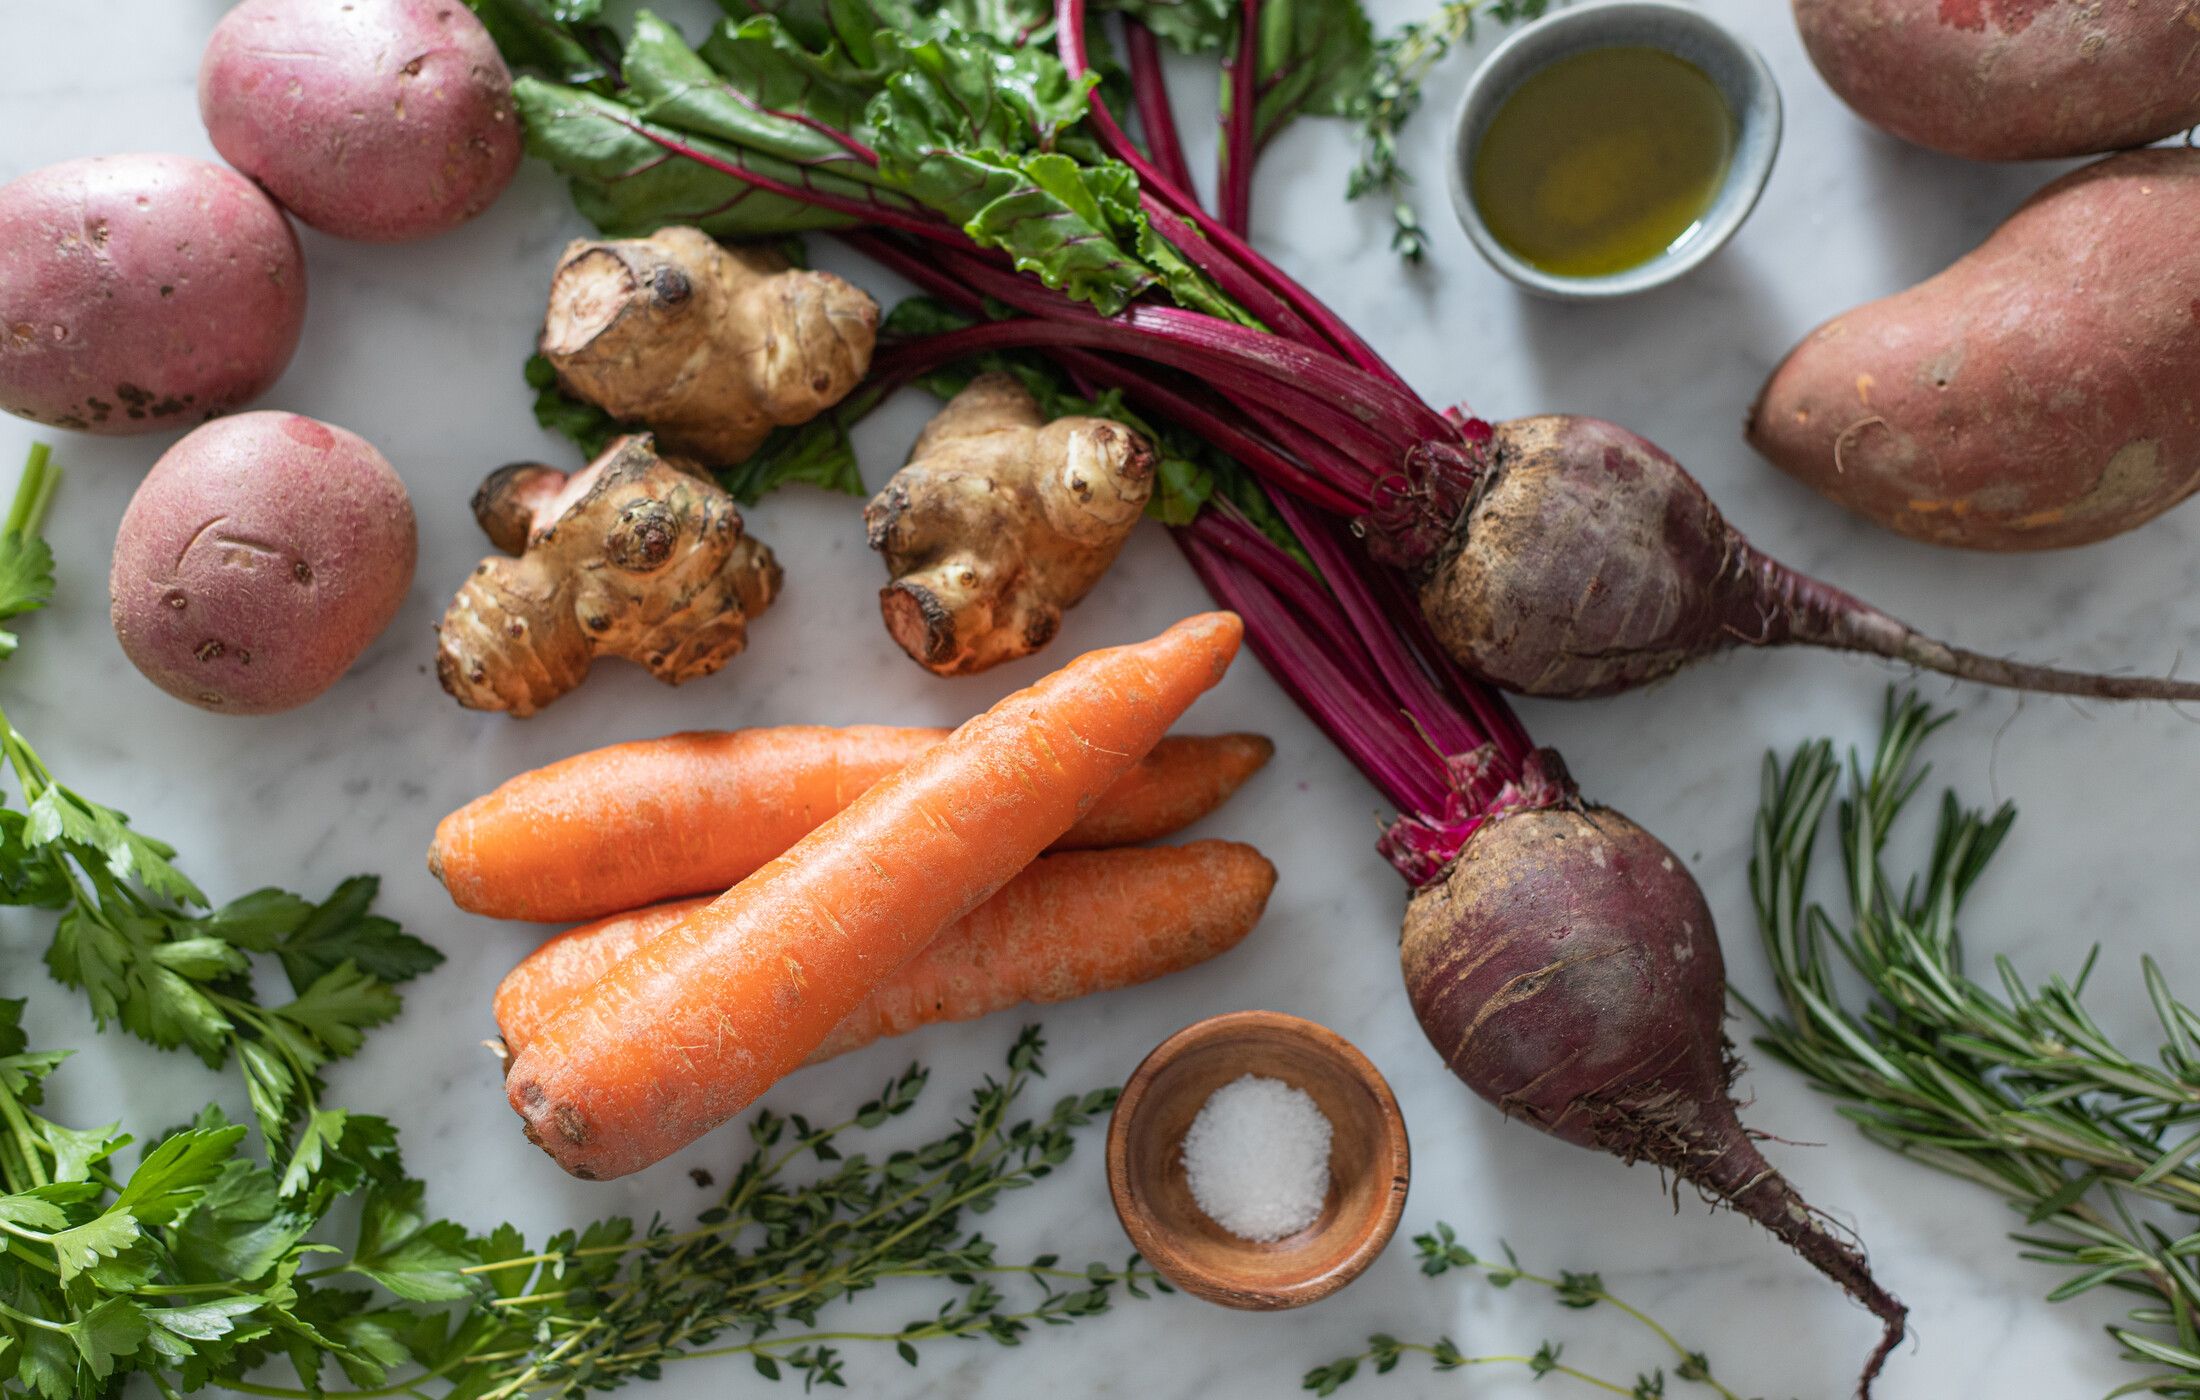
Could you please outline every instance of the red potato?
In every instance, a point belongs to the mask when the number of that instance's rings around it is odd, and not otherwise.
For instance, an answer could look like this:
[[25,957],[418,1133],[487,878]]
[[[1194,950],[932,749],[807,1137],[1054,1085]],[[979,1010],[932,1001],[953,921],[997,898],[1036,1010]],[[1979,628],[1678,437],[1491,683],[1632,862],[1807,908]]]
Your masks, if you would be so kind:
[[133,434],[193,424],[238,407],[262,394],[283,373],[298,343],[305,314],[306,280],[300,247],[281,211],[252,183],[217,165],[167,153],[83,158],[45,167],[0,187],[0,409],[40,423],[100,434]]
[[2028,159],[2078,156],[2141,146],[2200,124],[2200,0],[1794,0],[1794,12],[1808,53],[1828,84],[1860,116],[1898,137],[1942,152],[1977,159]]
[[291,413],[255,412],[218,420],[184,437],[156,463],[128,506],[118,531],[110,583],[112,624],[127,656],[148,679],[178,698],[221,713],[254,714],[290,709],[326,691],[393,618],[410,585],[416,553],[415,521],[405,486],[379,452],[352,432]]
[[511,181],[523,152],[509,74],[487,32],[461,0],[243,0],[217,26],[202,57],[198,87],[201,114],[216,150],[306,223],[333,236],[371,242],[405,242],[445,232],[484,211]]
[[2119,154],[2057,180],[2033,197],[1974,251],[1916,288],[1845,313],[1810,334],[1770,376],[1748,420],[1748,441],[1772,462],[1832,499],[1906,537],[1992,551],[2081,545],[2134,528],[2200,489],[2200,176],[2200,150],[2165,148]]

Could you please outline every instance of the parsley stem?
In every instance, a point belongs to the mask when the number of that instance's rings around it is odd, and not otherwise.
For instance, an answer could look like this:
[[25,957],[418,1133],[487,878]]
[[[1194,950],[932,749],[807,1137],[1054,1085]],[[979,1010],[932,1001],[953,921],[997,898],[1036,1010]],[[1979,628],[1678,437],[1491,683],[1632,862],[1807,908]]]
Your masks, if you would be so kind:
[[43,441],[32,443],[11,507],[0,532],[18,541],[38,532],[59,480],[59,469],[50,467],[50,446]]
[[27,1243],[12,1239],[7,1242],[6,1253],[10,1257],[32,1265],[49,1274],[58,1275],[59,1267],[50,1250],[42,1251],[31,1249]]
[[0,1232],[4,1232],[14,1237],[31,1243],[50,1244],[53,1238],[53,1234],[34,1230],[0,1217]]
[[[23,1168],[36,1186],[46,1186],[50,1180],[45,1170],[42,1159],[35,1146],[36,1138],[14,1093],[0,1093],[0,1117],[5,1119],[13,1140],[21,1154]],[[11,1224],[0,1221],[12,1233],[23,1233]]]
[[18,1310],[4,1303],[0,1303],[0,1314],[27,1325],[34,1326],[47,1331],[67,1335],[73,1334],[73,1328],[67,1324],[56,1323]]

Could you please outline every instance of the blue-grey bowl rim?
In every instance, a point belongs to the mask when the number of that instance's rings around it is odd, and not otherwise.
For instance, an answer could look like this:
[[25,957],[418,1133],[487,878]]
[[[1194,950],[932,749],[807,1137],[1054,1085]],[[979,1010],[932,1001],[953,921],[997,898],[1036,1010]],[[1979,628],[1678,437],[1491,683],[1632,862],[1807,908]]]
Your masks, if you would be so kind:
[[[1588,301],[1627,296],[1669,283],[1703,263],[1730,240],[1758,203],[1774,166],[1783,130],[1782,98],[1770,67],[1752,44],[1695,7],[1672,0],[1592,0],[1545,16],[1508,36],[1476,68],[1456,109],[1447,156],[1447,175],[1454,212],[1480,254],[1503,275],[1530,293],[1561,300]],[[1529,75],[1558,60],[1593,48],[1636,45],[1658,47],[1695,63],[1719,86],[1737,120],[1738,136],[1726,180],[1698,232],[1679,247],[1625,271],[1598,277],[1564,277],[1531,266],[1499,242],[1474,203],[1468,179],[1472,156],[1496,107]]]

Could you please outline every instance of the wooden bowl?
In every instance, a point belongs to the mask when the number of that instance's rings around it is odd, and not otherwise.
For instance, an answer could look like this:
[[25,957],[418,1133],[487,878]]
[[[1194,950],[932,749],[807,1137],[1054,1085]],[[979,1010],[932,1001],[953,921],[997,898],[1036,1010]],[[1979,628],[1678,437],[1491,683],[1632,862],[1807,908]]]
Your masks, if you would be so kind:
[[[1404,1121],[1387,1083],[1363,1054],[1327,1027],[1279,1012],[1245,1011],[1207,1018],[1180,1031],[1157,1046],[1131,1075],[1114,1110],[1106,1145],[1107,1171],[1116,1212],[1138,1251],[1169,1281],[1189,1294],[1247,1311],[1293,1308],[1327,1297],[1358,1276],[1388,1243],[1401,1216],[1408,1189],[1409,1147]],[[1182,1154],[1182,1139],[1212,1092],[1247,1073],[1277,1079],[1307,1092],[1333,1126],[1329,1190],[1316,1221],[1295,1235],[1271,1242],[1253,1242],[1230,1234],[1201,1211],[1191,1193]]]

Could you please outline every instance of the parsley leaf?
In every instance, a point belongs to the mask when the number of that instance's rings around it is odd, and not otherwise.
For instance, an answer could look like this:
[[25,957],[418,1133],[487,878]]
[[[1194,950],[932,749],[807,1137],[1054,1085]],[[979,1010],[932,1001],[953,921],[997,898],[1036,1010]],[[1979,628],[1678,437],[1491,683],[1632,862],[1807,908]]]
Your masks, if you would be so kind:
[[[395,986],[439,964],[438,952],[370,909],[379,886],[371,876],[346,880],[319,904],[273,888],[256,891],[202,915],[208,898],[174,863],[175,848],[133,828],[127,816],[59,781],[29,739],[0,711],[0,766],[15,779],[20,806],[0,802],[0,901],[61,910],[45,963],[58,982],[79,989],[99,1026],[114,1025],[162,1049],[188,1049],[213,1068],[237,1061],[262,1134],[277,1157],[296,1126],[317,1111],[318,1070],[359,1050],[366,1030],[389,1021],[401,1008]],[[59,477],[42,448],[34,451],[0,532],[0,617],[35,608],[50,592],[50,559],[36,533]],[[58,1061],[23,1061],[20,1026],[0,1023],[0,1087],[35,1104],[34,1083]],[[84,1172],[112,1146],[63,1134],[43,1145],[64,1177]],[[251,975],[263,957],[280,963],[297,997],[281,1007],[262,1006]],[[280,1175],[300,1191],[318,1168],[310,1163]],[[309,1131],[300,1146],[326,1160],[326,1142]],[[137,1215],[155,1225],[169,1224],[164,1212]],[[226,1155],[226,1147],[205,1149],[209,1160]],[[85,1249],[107,1238],[95,1229]]]

